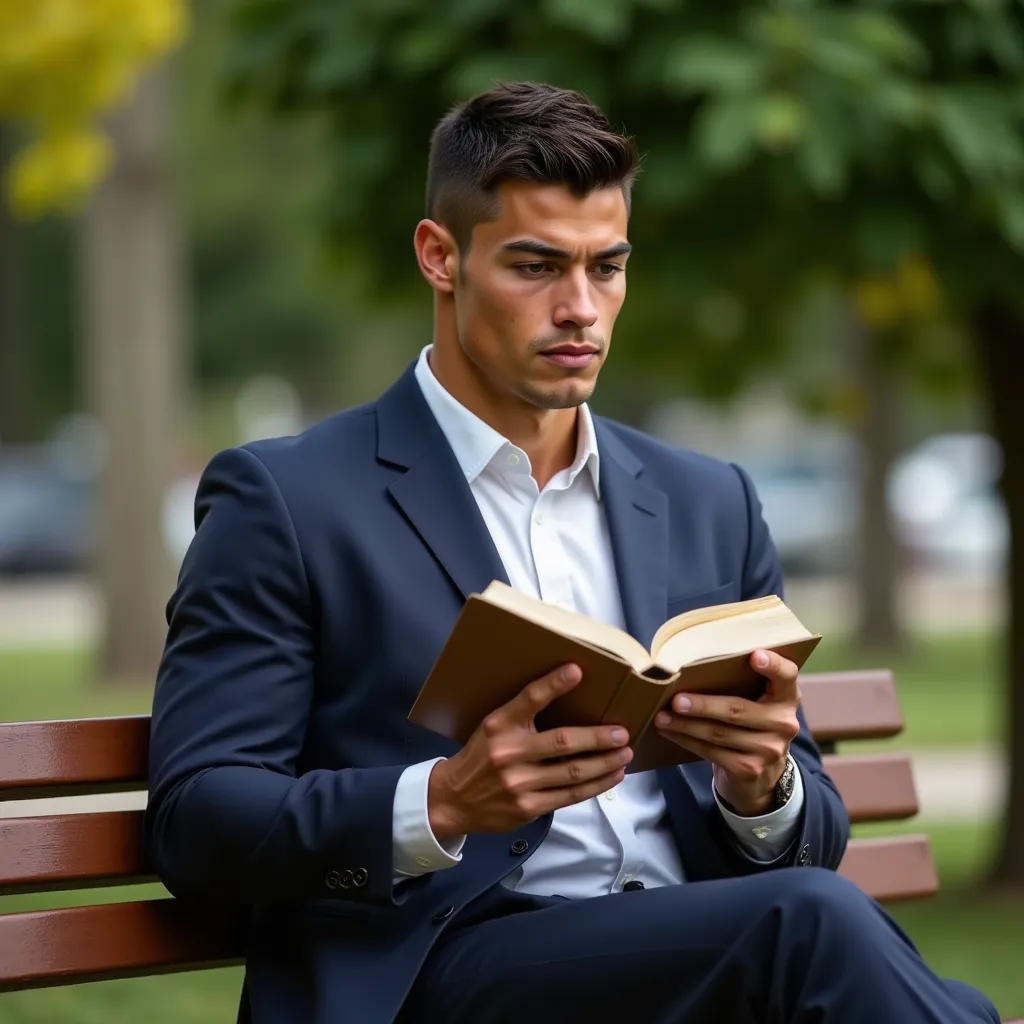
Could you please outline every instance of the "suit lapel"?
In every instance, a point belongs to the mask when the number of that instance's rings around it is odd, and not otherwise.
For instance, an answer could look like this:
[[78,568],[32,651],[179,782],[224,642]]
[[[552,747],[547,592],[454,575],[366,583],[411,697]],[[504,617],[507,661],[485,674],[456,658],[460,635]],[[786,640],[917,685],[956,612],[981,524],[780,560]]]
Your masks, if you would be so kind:
[[463,596],[482,591],[494,578],[508,583],[508,577],[464,474],[444,434],[428,407],[411,368],[377,401],[378,459],[407,470],[389,485],[388,491],[407,519]]
[[640,480],[643,465],[600,418],[594,417],[600,455],[601,492],[612,544],[616,573],[628,632],[647,646],[667,616],[668,600],[668,500],[666,494]]

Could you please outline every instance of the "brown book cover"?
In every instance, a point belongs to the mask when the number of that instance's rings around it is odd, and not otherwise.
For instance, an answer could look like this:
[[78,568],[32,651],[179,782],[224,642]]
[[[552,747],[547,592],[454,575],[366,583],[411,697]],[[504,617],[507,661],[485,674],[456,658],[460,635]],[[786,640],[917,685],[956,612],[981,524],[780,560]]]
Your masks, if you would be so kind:
[[[604,634],[609,641],[623,632],[558,608],[547,625],[541,620],[551,607],[527,597],[522,607],[532,618],[487,600],[495,587],[508,591],[502,584],[492,584],[483,595],[471,595],[408,715],[409,721],[464,744],[487,715],[515,697],[527,684],[568,662],[579,664],[584,677],[579,685],[551,704],[537,719],[537,728],[619,723],[629,731],[635,755],[627,770],[633,772],[697,760],[696,756],[661,736],[650,722],[677,692],[719,694],[756,699],[763,693],[765,680],[750,667],[749,657],[757,647],[769,647],[802,667],[821,638],[810,633],[776,600],[794,624],[778,643],[753,643],[748,650],[702,659],[670,672],[649,655],[643,666],[592,642]],[[721,607],[721,618],[733,618],[735,637],[743,636],[740,615],[756,601]],[[695,625],[720,618],[714,607],[678,617]],[[570,634],[581,619],[590,641]],[[627,643],[643,652],[634,640],[620,640],[616,645],[621,652]]]

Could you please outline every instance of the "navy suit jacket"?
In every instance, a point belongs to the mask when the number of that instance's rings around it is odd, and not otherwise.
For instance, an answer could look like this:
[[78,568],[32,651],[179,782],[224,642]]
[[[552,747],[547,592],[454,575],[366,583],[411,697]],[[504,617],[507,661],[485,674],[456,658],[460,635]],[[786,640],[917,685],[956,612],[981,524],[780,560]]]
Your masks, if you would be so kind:
[[[491,888],[539,846],[551,824],[549,815],[511,834],[469,836],[459,866],[392,886],[392,803],[398,778],[408,764],[455,752],[455,745],[407,721],[407,712],[469,594],[506,575],[463,474],[410,369],[377,402],[336,415],[295,438],[262,441],[222,452],[206,468],[197,497],[197,531],[168,607],[169,632],[154,696],[147,840],[150,857],[170,891],[183,899],[238,904],[249,918],[244,1016],[262,1024],[391,1022],[439,932],[459,909]],[[740,468],[666,446],[635,430],[596,416],[602,489],[628,631],[646,645],[666,618],[691,608],[782,592],[779,563],[750,481]],[[805,727],[792,747],[803,773],[806,800],[798,835],[785,854],[769,865],[745,856],[717,811],[707,762],[658,772],[688,881],[696,882],[800,863],[838,866],[848,836],[848,818]]]

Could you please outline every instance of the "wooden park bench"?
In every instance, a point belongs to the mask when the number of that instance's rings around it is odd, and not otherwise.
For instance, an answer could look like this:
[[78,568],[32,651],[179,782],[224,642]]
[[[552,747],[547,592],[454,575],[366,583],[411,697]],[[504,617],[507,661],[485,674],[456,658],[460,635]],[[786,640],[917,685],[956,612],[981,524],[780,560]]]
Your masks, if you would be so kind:
[[[2,896],[150,882],[156,879],[143,854],[141,810],[0,818],[0,992],[242,964],[243,922],[227,914],[167,897],[4,914]],[[904,726],[892,674],[886,670],[802,675],[801,685],[808,722],[825,755],[826,769],[837,784],[853,823],[894,821],[913,817],[919,809],[910,760],[899,753],[835,754],[836,742],[896,736]],[[147,788],[148,716],[0,724],[0,800],[138,791]],[[839,871],[881,902],[927,897],[938,891],[938,877],[926,834],[852,839]]]

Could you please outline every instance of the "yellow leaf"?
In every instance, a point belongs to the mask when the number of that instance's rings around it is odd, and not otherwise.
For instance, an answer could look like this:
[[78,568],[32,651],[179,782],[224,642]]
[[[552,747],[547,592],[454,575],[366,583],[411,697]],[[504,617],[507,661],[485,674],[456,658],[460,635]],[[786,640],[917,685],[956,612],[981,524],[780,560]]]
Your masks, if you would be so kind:
[[187,0],[0,0],[0,118],[27,126],[30,142],[5,171],[7,191],[22,213],[35,214],[76,203],[100,178],[110,158],[109,147],[93,127],[101,116],[126,97],[143,71],[182,40],[188,28]]
[[9,171],[8,190],[11,208],[22,216],[37,216],[52,208],[70,209],[84,198],[108,170],[112,160],[111,145],[99,132],[82,130],[76,133],[42,138],[30,144],[15,156]]

